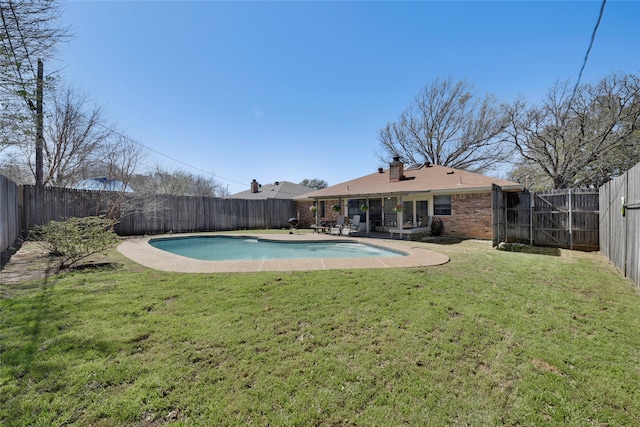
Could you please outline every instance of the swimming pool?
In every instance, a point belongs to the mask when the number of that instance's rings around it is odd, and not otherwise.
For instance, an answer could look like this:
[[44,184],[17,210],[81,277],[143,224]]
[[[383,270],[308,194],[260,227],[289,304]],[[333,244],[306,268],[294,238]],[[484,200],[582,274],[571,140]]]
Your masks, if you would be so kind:
[[384,257],[402,257],[407,253],[396,251],[362,243],[346,241],[292,241],[269,240],[252,237],[222,236],[189,236],[185,237],[154,238],[148,241],[150,245],[160,250],[198,260],[219,261],[244,260],[264,260],[324,258],[361,258]]

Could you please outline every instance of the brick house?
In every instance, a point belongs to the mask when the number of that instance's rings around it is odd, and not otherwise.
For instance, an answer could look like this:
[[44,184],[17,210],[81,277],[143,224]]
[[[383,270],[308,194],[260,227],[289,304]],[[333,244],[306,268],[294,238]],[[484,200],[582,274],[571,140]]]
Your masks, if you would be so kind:
[[[360,215],[361,231],[367,234],[372,231],[381,232],[418,231],[427,227],[430,218],[437,217],[443,222],[445,235],[469,238],[491,239],[492,235],[492,185],[497,184],[505,192],[523,190],[522,184],[447,167],[429,164],[417,164],[406,166],[396,157],[387,169],[380,168],[375,173],[295,197],[300,207],[301,218],[301,223],[310,225],[325,220],[332,221],[340,214],[351,219],[355,215]],[[307,209],[309,205],[317,206],[315,214]],[[339,212],[334,211],[333,205],[341,206]]]

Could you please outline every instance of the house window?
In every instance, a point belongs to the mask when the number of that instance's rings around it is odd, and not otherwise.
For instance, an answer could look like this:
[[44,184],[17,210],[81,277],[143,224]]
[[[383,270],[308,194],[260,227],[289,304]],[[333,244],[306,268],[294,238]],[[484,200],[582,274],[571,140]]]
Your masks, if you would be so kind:
[[441,196],[434,196],[434,215],[451,215],[451,195],[443,195]]

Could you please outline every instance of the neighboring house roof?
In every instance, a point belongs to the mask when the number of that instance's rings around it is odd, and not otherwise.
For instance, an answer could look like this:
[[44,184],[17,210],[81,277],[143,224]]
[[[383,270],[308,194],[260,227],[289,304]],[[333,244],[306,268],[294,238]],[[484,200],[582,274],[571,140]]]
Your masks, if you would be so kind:
[[437,165],[413,165],[405,168],[403,172],[404,178],[398,181],[390,181],[390,169],[379,169],[378,172],[308,193],[295,198],[299,200],[312,199],[355,198],[388,195],[407,195],[413,193],[421,193],[430,192],[434,194],[445,194],[486,191],[490,191],[493,183],[500,186],[505,190],[523,189],[523,185],[518,183],[486,176],[479,174]]
[[133,192],[133,189],[126,184],[121,181],[104,177],[99,177],[82,180],[75,184],[72,188],[85,190],[104,191],[126,192],[128,193]]
[[308,193],[312,189],[303,185],[285,181],[278,181],[271,184],[258,185],[255,192],[251,189],[228,196],[228,198],[239,199],[246,199],[250,200],[259,199],[293,199],[298,196]]

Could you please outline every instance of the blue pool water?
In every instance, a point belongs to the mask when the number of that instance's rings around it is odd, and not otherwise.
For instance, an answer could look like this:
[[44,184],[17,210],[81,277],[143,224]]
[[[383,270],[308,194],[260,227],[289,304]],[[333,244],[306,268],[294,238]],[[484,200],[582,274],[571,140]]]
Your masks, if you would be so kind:
[[152,239],[148,243],[157,248],[175,254],[199,260],[264,260],[287,259],[316,258],[352,258],[375,257],[394,257],[405,256],[405,254],[370,245],[354,242],[322,241],[292,242],[286,241],[268,240],[246,237],[220,236],[190,236]]

